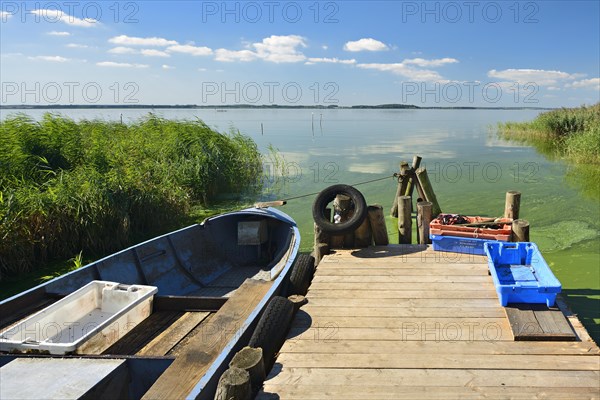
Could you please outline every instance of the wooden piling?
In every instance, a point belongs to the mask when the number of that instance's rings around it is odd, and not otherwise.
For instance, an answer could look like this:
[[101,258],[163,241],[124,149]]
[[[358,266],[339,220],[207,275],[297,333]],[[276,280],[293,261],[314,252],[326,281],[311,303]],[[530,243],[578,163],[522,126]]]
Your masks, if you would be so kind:
[[505,218],[511,218],[515,220],[519,219],[520,205],[521,193],[517,191],[508,191],[506,194],[505,206],[504,215]]
[[251,397],[251,391],[250,374],[246,370],[236,367],[232,367],[225,371],[219,380],[217,390],[215,396],[215,400],[249,400]]
[[424,196],[426,201],[432,203],[432,217],[435,218],[441,213],[441,209],[438,202],[427,174],[427,170],[424,168],[419,168],[416,172],[416,176],[419,183],[423,191]]
[[308,303],[308,301],[304,296],[300,295],[290,295],[292,296],[288,296],[288,300],[293,303],[295,313],[304,305]]
[[417,202],[417,226],[418,232],[419,244],[427,244],[431,243],[430,238],[430,223],[432,219],[432,202]]
[[263,358],[263,352],[261,348],[245,347],[235,354],[229,365],[232,368],[238,368],[248,372],[252,391],[257,393],[266,378],[266,375]]
[[412,240],[412,225],[411,210],[412,204],[410,196],[400,196],[398,199],[398,221],[399,243],[402,244],[411,244]]
[[380,205],[372,205],[368,207],[368,217],[372,231],[373,239],[375,245],[389,245],[389,239],[383,211],[383,207]]
[[530,226],[529,221],[521,219],[517,219],[512,222],[512,242],[529,242],[530,238],[529,234]]
[[[419,187],[418,186],[416,180],[412,174],[408,179],[406,191],[403,193],[406,195],[412,197],[415,186]],[[419,169],[422,159],[420,156],[415,155],[413,158],[412,165],[412,170],[413,174],[417,169]]]
[[364,248],[370,246],[372,242],[372,236],[370,223],[368,217],[366,217],[360,226],[359,226],[354,233],[354,247],[359,248]]
[[[320,243],[325,243],[329,244],[330,239],[330,235],[322,230],[315,222],[314,224],[314,245],[316,246]],[[329,222],[330,220],[331,222],[331,215],[332,213],[330,208],[326,208],[325,211],[325,216]]]
[[410,175],[410,169],[409,164],[405,161],[400,162],[400,175],[398,181],[397,191],[393,201],[393,205],[391,211],[391,216],[395,218],[399,217],[398,216],[398,197],[404,195],[406,192]]

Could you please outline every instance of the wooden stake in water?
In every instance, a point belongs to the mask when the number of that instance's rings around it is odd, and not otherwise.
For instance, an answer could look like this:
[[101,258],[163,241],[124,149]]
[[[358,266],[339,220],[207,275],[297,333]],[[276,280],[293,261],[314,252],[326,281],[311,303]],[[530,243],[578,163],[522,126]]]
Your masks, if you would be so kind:
[[311,113],[311,121],[312,133],[313,138],[314,136],[314,113]]
[[261,124],[261,135],[265,136],[264,135],[264,127],[262,122]]

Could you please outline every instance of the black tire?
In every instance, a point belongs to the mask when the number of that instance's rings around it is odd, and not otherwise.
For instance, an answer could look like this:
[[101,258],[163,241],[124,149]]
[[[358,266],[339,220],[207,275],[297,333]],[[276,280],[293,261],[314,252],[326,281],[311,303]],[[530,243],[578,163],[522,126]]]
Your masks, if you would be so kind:
[[275,356],[285,341],[285,339],[293,317],[294,307],[292,302],[285,297],[275,296],[269,301],[253,333],[248,345],[255,348],[262,348],[265,367],[267,373],[274,364]]
[[293,295],[300,295],[305,296],[307,293],[313,277],[315,266],[315,260],[313,256],[302,254],[297,257],[297,258],[295,263],[292,268],[290,275],[287,293],[288,296]]
[[[338,235],[344,234],[356,230],[367,216],[367,204],[361,192],[351,186],[342,184],[338,184],[329,187],[320,192],[314,201],[312,210],[314,222],[325,232]],[[348,196],[354,204],[354,213],[351,218],[344,222],[336,224],[328,220],[325,215],[325,210],[330,202],[339,194]]]

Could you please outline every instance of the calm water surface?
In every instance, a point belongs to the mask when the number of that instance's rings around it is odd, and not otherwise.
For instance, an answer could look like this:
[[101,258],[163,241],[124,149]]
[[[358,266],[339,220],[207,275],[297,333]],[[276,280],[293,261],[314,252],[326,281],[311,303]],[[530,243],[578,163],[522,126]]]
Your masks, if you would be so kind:
[[[398,169],[399,161],[411,161],[414,154],[422,156],[442,209],[447,212],[475,215],[500,216],[503,211],[505,191],[513,189],[522,192],[521,217],[531,222],[531,240],[537,243],[554,272],[561,282],[569,303],[582,320],[596,341],[600,341],[600,210],[598,199],[583,194],[583,183],[574,181],[572,168],[564,162],[548,160],[530,147],[509,143],[497,138],[494,129],[498,122],[531,120],[540,112],[529,110],[230,110],[157,110],[155,114],[172,119],[201,119],[221,132],[235,129],[252,137],[266,155],[269,145],[278,149],[287,163],[287,175],[277,184],[278,191],[267,198],[287,198],[318,191],[334,183],[356,183],[389,176]],[[292,201],[282,209],[298,222],[302,235],[302,250],[310,250],[312,243],[311,207],[314,195]],[[384,180],[359,186],[369,204],[381,203],[388,214],[397,187],[392,177]],[[152,110],[125,110],[72,110],[60,112],[74,119],[91,118],[132,121]],[[392,241],[397,243],[396,221],[388,216],[388,228]],[[27,110],[28,114],[39,118],[45,111]],[[2,119],[13,112],[2,111]]]

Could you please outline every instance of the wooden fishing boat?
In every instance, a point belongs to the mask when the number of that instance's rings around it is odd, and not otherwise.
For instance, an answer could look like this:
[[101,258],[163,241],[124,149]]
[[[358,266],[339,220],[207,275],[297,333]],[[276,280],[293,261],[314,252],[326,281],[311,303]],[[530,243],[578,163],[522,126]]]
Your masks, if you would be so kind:
[[212,398],[219,378],[236,351],[247,343],[262,311],[271,298],[285,292],[298,252],[300,237],[295,222],[287,215],[273,208],[251,208],[210,218],[204,222],[153,239],[124,250],[0,302],[0,350],[1,398]]

